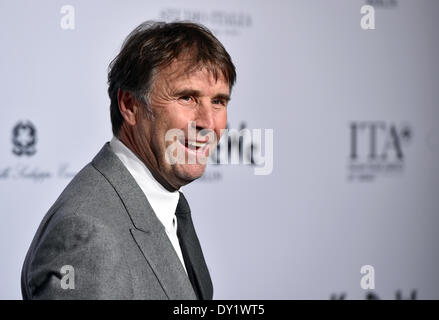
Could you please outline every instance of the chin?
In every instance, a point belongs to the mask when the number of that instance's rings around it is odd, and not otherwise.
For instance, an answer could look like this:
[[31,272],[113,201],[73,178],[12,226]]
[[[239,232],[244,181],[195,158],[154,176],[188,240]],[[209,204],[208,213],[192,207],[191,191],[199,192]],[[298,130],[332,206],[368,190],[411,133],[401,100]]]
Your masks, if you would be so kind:
[[177,169],[176,176],[183,180],[188,181],[190,182],[199,178],[204,174],[206,167],[206,165],[200,164],[185,164],[178,168]]

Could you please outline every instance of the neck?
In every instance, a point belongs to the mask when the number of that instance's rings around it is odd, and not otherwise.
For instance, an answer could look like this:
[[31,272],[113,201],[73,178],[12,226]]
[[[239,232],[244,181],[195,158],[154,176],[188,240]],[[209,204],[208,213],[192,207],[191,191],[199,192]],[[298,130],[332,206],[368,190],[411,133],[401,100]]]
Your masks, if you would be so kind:
[[137,147],[139,144],[135,142],[133,135],[127,134],[122,128],[117,138],[138,157],[145,165],[151,173],[155,180],[163,186],[168,191],[172,192],[176,191],[180,189],[181,185],[175,184],[170,183],[165,179],[158,169],[158,162],[151,159],[152,151],[148,146],[146,152],[141,150]]

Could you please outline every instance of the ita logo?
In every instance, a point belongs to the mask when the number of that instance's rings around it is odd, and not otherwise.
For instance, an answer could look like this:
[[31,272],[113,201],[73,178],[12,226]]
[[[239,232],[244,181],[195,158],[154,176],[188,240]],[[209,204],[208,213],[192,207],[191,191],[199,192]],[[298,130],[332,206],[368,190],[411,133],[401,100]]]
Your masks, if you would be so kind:
[[403,172],[406,159],[406,150],[408,146],[413,138],[413,131],[410,125],[406,123],[401,124],[383,121],[354,121],[349,124],[349,139],[348,180],[372,181],[378,176],[393,174],[398,174]]
[[29,121],[20,121],[12,128],[12,141],[13,147],[12,151],[14,155],[21,156],[33,156],[36,152],[37,133],[35,126]]

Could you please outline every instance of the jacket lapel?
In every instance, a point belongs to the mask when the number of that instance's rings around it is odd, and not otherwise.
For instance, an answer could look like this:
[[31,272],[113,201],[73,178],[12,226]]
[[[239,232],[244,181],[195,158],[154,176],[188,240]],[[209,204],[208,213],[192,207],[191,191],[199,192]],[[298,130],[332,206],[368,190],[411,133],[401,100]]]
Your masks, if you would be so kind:
[[130,232],[155,274],[169,299],[197,299],[186,273],[165,231],[163,226],[156,216],[146,197],[129,172],[122,163],[112,151],[108,141],[92,161],[92,165],[106,178],[116,191],[124,205],[134,227]]

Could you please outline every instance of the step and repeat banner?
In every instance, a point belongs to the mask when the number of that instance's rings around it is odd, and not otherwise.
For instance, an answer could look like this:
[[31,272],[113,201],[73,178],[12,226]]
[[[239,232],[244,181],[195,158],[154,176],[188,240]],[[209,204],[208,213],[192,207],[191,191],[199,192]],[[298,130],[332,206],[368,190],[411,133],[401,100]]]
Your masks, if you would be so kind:
[[124,39],[132,29],[145,20],[188,20],[200,23],[211,29],[228,50],[237,68],[237,80],[228,109],[228,136],[222,140],[203,177],[183,189],[192,209],[194,220],[214,285],[214,299],[439,299],[439,108],[439,2],[435,0],[344,0],[204,1],[198,0],[176,1],[19,1],[1,0],[0,5],[0,85],[2,94],[0,104],[0,299],[21,299],[20,274],[25,255],[41,219],[70,180],[112,138],[106,80],[108,64],[117,54]]

